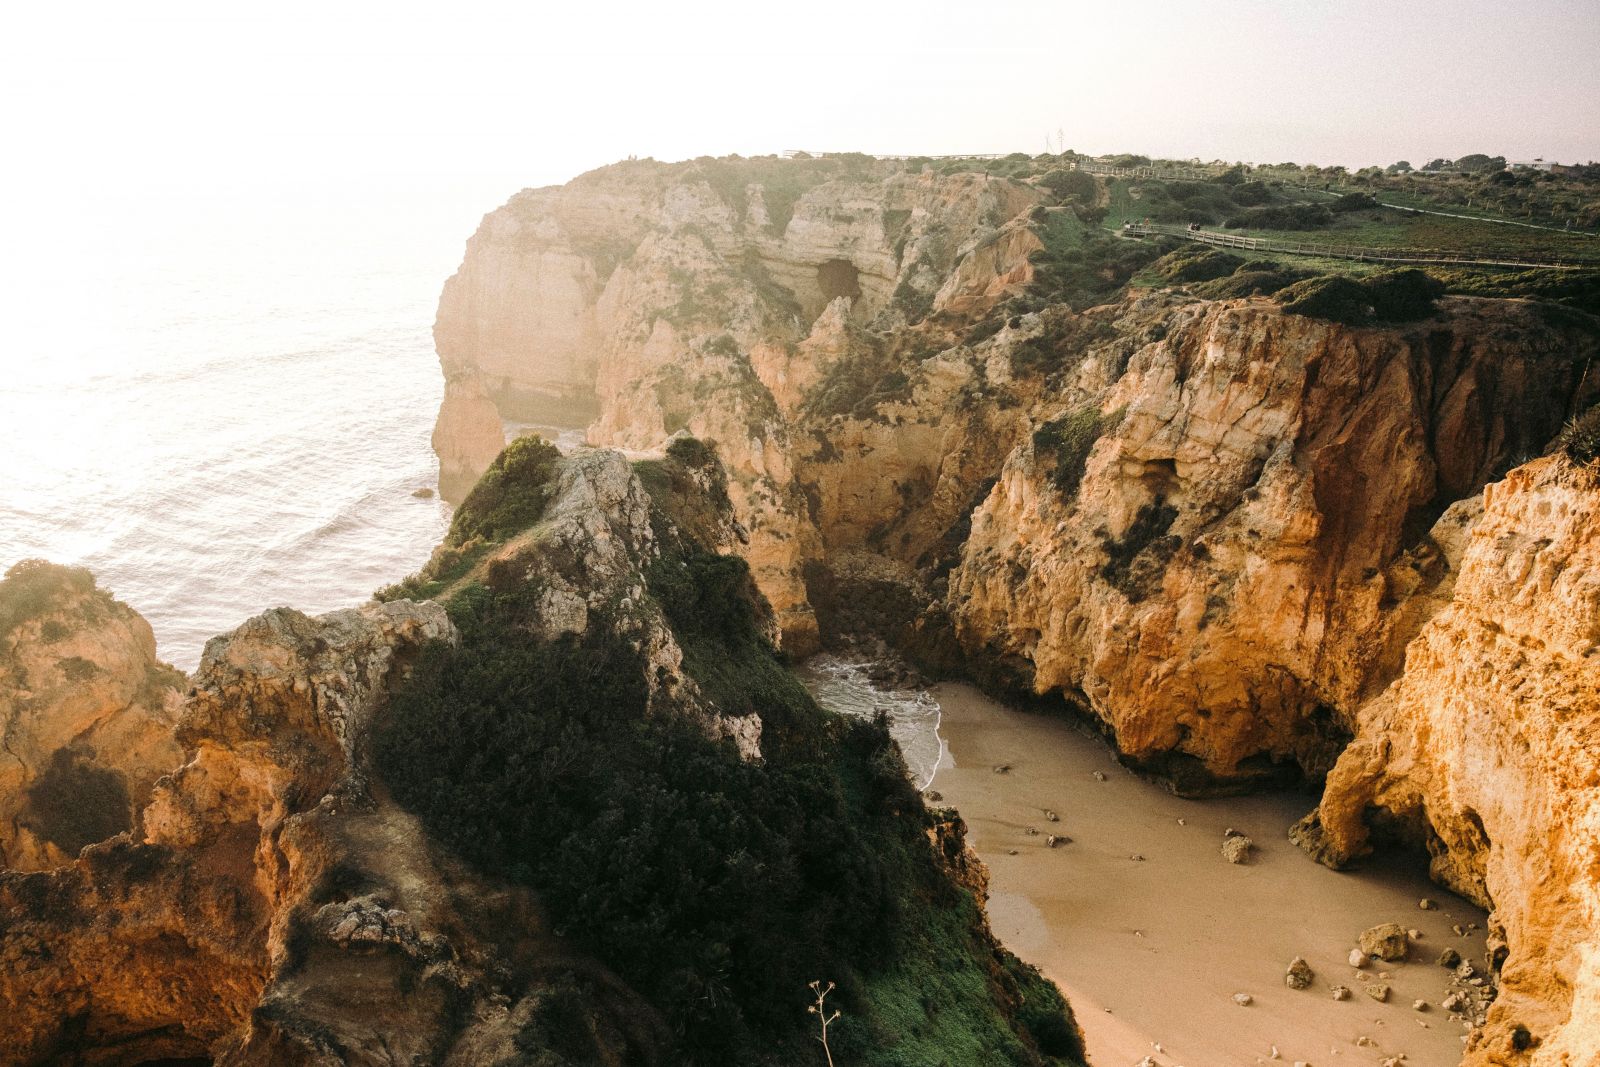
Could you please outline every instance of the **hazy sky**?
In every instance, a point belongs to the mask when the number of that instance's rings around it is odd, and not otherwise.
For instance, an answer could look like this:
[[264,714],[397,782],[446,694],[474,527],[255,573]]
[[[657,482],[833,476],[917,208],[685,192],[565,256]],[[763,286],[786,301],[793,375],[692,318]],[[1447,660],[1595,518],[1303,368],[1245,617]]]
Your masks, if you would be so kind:
[[146,3],[6,5],[0,20],[0,102],[10,182],[62,188],[418,176],[483,176],[523,184],[544,184],[631,154],[667,159],[794,148],[911,153],[1040,151],[1057,128],[1076,150],[1362,165],[1478,151],[1569,160],[1600,158],[1600,3],[1595,0],[1406,0],[1188,0],[835,2],[481,3]]

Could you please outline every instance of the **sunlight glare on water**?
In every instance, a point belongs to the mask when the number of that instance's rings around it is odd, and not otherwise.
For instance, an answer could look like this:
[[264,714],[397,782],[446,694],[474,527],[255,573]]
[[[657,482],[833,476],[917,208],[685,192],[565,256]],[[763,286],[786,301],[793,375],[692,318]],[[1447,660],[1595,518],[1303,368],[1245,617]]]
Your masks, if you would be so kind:
[[0,570],[30,556],[91,567],[100,583],[151,621],[162,657],[191,670],[205,641],[266,608],[285,604],[313,613],[356,604],[424,563],[449,521],[445,504],[411,495],[437,479],[428,437],[443,387],[430,332],[438,293],[479,216],[512,190],[458,192],[350,190],[341,196],[282,189],[239,200],[154,199],[22,233],[2,254],[0,285],[11,295],[0,390]]

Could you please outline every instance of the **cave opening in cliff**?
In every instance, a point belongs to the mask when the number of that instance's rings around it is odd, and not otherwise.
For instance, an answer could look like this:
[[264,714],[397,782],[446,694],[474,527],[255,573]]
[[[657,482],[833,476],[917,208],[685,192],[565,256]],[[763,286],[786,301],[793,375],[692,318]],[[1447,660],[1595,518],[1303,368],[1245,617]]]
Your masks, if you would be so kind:
[[817,282],[825,303],[829,303],[837,297],[843,296],[853,300],[861,295],[858,270],[849,260],[839,259],[829,259],[817,267]]

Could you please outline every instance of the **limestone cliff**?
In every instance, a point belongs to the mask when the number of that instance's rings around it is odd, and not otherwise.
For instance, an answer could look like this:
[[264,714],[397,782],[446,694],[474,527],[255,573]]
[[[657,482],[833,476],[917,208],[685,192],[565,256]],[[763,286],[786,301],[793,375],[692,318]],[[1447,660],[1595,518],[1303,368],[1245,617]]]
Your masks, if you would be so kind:
[[157,660],[152,629],[132,610],[97,588],[87,571],[28,561],[13,566],[0,586],[0,869],[39,870],[68,863],[83,847],[129,829],[150,797],[154,782],[182,761],[173,733],[185,678]]
[[1600,482],[1593,471],[1552,456],[1518,468],[1483,491],[1480,506],[1468,509],[1464,532],[1436,530],[1451,592],[1406,648],[1404,673],[1357,713],[1357,737],[1339,758],[1308,836],[1326,861],[1341,865],[1369,849],[1369,809],[1379,808],[1426,841],[1436,879],[1494,911],[1491,920],[1500,969],[1497,999],[1468,1049],[1467,1063],[1581,1064],[1600,1048],[1600,711]]
[[[1160,765],[1194,786],[1264,773],[1283,760],[1315,773],[1329,767],[1358,704],[1395,673],[1409,620],[1392,606],[1437,573],[1438,551],[1423,535],[1432,517],[1524,457],[1538,453],[1557,429],[1579,375],[1568,339],[1526,307],[1449,299],[1435,316],[1415,326],[1357,329],[1294,315],[1260,299],[1175,306],[1136,345],[1121,376],[1108,389],[1096,346],[1056,404],[1057,414],[1007,457],[994,490],[976,511],[946,605],[967,650],[1012,665],[1018,682],[1038,693],[1063,691],[1108,724],[1124,754]],[[1146,318],[1130,306],[1119,321],[1121,333]]]
[[[716,442],[732,473],[730,493],[755,579],[777,609],[787,647],[798,653],[853,626],[879,630],[930,662],[1079,710],[1099,723],[1126,759],[1194,792],[1324,777],[1356,736],[1330,787],[1323,855],[1337,860],[1360,853],[1365,806],[1434,813],[1440,879],[1476,890],[1508,918],[1542,897],[1506,873],[1543,833],[1565,836],[1569,798],[1505,807],[1510,825],[1472,837],[1443,781],[1536,781],[1557,771],[1497,748],[1493,764],[1469,755],[1453,779],[1434,769],[1369,780],[1390,711],[1466,579],[1483,501],[1524,495],[1562,421],[1600,397],[1600,324],[1586,314],[1524,301],[1433,296],[1420,274],[1391,281],[1421,298],[1327,317],[1291,312],[1270,294],[1300,276],[1276,263],[1241,264],[1227,286],[1183,284],[1181,257],[1097,232],[1093,213],[1035,184],[889,162],[732,160],[608,167],[560,188],[524,192],[486,219],[442,299],[436,336],[446,373],[514,419],[540,413],[533,397],[569,401],[595,441],[653,450],[679,429]],[[1591,962],[1539,962],[1546,935],[1505,917],[1512,987],[1480,1047],[1503,1043],[1519,1024],[1554,1048],[1581,1048],[1558,1021],[1593,1009],[1564,991]],[[1488,744],[1526,713],[1560,718],[1563,697],[1528,650],[1493,667],[1508,692]],[[1587,572],[1577,544],[1538,549],[1549,570]],[[1481,871],[1501,839],[1511,843],[1497,892]],[[1565,888],[1559,928],[1593,919]],[[472,461],[443,449],[440,463],[470,471]],[[1511,606],[1472,609],[1498,620]]]
[[886,164],[820,160],[763,167],[711,161],[676,167],[641,162],[601,169],[562,187],[526,191],[486,218],[441,299],[435,337],[448,384],[436,436],[444,492],[457,500],[467,477],[486,469],[485,452],[470,444],[499,431],[482,397],[489,396],[501,417],[588,422],[591,444],[654,449],[679,430],[716,442],[731,475],[729,492],[750,540],[745,553],[792,649],[815,648],[817,631],[801,572],[818,551],[818,531],[796,476],[797,430],[789,417],[809,386],[849,352],[850,323],[900,324],[932,314],[977,315],[1033,276],[1030,255],[1041,247],[1032,230],[1014,221],[1043,198],[1028,185],[976,175],[912,174]]

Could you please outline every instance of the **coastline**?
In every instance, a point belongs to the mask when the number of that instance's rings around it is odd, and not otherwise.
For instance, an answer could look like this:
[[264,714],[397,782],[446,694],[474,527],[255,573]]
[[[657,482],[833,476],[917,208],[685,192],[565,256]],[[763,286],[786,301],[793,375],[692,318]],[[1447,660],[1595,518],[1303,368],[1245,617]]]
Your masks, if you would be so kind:
[[[989,920],[1000,941],[1060,985],[1075,1009],[1095,1065],[1137,1064],[1147,1055],[1165,1067],[1225,1067],[1272,1062],[1274,1045],[1283,1063],[1374,1063],[1403,1053],[1411,1067],[1450,1067],[1460,1060],[1464,1026],[1440,1008],[1450,973],[1433,962],[1446,946],[1473,960],[1483,955],[1485,916],[1477,907],[1428,882],[1420,867],[1392,861],[1345,873],[1322,868],[1287,840],[1287,827],[1314,804],[1314,797],[1281,794],[1198,800],[1177,797],[1121,768],[1108,747],[1065,719],[1012,710],[964,684],[935,686],[945,751],[932,787],[964,816],[969,842],[990,870]],[[1423,932],[1408,961],[1380,966],[1392,991],[1384,1004],[1363,995],[1362,980],[1347,958],[1361,930],[1389,920]],[[1257,846],[1249,863],[1229,864],[1219,848],[1228,827],[1248,833]],[[1311,988],[1288,989],[1284,973],[1294,956],[1304,956],[1316,973]],[[1051,832],[1073,839],[1051,850],[1045,840]],[[1451,926],[1477,923],[1470,937],[1456,936]],[[1333,985],[1349,987],[1349,999],[1333,1000]],[[1380,964],[1363,967],[1368,982],[1378,980]],[[1423,896],[1438,901],[1438,910],[1418,909]],[[1233,1002],[1241,991],[1253,999],[1247,1008]]]

